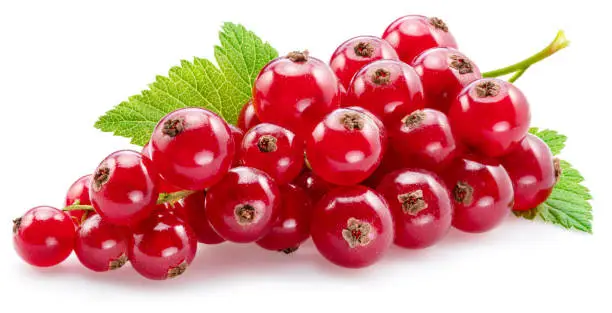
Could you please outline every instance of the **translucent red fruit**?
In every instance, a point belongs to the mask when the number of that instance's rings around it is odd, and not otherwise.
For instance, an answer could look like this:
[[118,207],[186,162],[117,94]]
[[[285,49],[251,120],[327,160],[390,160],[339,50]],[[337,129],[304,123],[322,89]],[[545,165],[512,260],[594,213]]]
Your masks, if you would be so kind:
[[[159,192],[162,193],[171,193],[176,192],[181,190],[181,188],[172,185],[165,180],[160,176],[158,182],[159,188]],[[141,154],[150,159],[152,159],[151,148],[150,143],[147,143],[143,148],[141,152]]]
[[121,268],[128,260],[128,247],[131,234],[128,229],[108,223],[101,216],[96,214],[86,219],[77,231],[74,250],[77,257],[83,265],[93,271],[100,272]]
[[56,265],[65,260],[73,250],[75,234],[75,227],[70,217],[65,213],[55,208],[46,206],[41,206],[30,209],[20,218],[14,220],[13,231],[13,240],[15,249],[20,257],[29,264],[40,267],[48,267]]
[[381,122],[363,112],[346,108],[335,110],[323,119],[315,128],[307,140],[306,152],[309,163],[314,173],[327,181],[339,185],[353,185],[365,180],[376,168],[381,162],[386,145],[385,132],[379,126]]
[[401,60],[407,63],[411,63],[415,58],[424,51],[436,47],[444,47],[457,48],[457,45],[447,26],[441,19],[434,17],[429,18],[417,15],[407,15],[396,20],[387,27],[382,37],[396,50]]
[[333,54],[330,61],[330,65],[343,87],[348,88],[351,80],[356,73],[364,66],[376,60],[384,59],[399,60],[397,53],[389,43],[377,37],[371,36],[359,36],[349,39],[340,45]]
[[558,160],[554,158],[547,144],[537,137],[528,133],[527,136],[507,155],[503,158],[502,163],[511,178],[514,189],[514,210],[528,210],[536,207],[545,201],[551,193],[561,171]]
[[519,142],[524,138],[528,130],[530,122],[530,110],[527,100],[521,91],[512,84],[498,79],[482,79],[474,82],[463,89],[456,100],[451,106],[448,116],[455,135],[468,146],[487,156],[496,157],[505,155]]
[[265,172],[273,178],[279,185],[286,184],[298,176],[302,169],[304,164],[304,146],[303,139],[296,137],[294,133],[285,128],[273,124],[263,123],[255,126],[246,133],[242,142],[241,149],[241,155],[242,165],[259,169]]
[[[81,177],[74,182],[69,188],[64,201],[64,206],[68,206],[77,204],[82,205],[91,205],[89,194],[89,187],[91,183],[92,174],[89,174]],[[66,212],[77,226],[79,225],[93,212],[89,210],[71,210]]]
[[198,191],[188,196],[174,204],[171,209],[177,211],[183,219],[187,222],[194,232],[198,241],[198,242],[206,244],[218,244],[226,241],[218,235],[213,229],[210,223],[205,205],[205,191]]
[[376,189],[386,200],[393,214],[395,226],[395,243],[402,247],[414,249],[429,247],[442,239],[451,227],[453,210],[449,192],[440,178],[433,173],[421,170],[399,170],[386,176]]
[[286,56],[275,59],[266,65],[261,71],[254,84],[253,93],[253,101],[257,115],[261,121],[278,125],[287,128],[303,139],[323,117],[339,106],[340,93],[337,78],[329,66],[320,60],[309,56],[307,52],[291,52]]
[[144,277],[155,280],[162,280],[176,277],[184,273],[195,257],[197,248],[197,241],[192,229],[179,217],[166,210],[156,210],[151,216],[134,228],[128,251],[128,255],[130,262],[135,270]]
[[311,235],[314,243],[319,252],[327,259],[337,265],[352,268],[359,268],[369,266],[380,259],[393,242],[394,230],[392,215],[384,199],[378,193],[366,187],[357,185],[353,186],[336,188],[323,197],[315,207],[311,227]]
[[234,151],[235,151],[232,164],[232,167],[240,166],[241,164],[241,146],[244,135],[244,132],[239,128],[233,125],[229,124],[228,125],[231,131],[232,137],[234,144]]
[[280,203],[280,192],[275,182],[265,172],[249,167],[238,167],[229,171],[222,180],[207,191],[205,203],[208,218],[215,231],[223,238],[229,241],[241,243],[253,242],[261,238],[269,231],[279,215]]
[[155,207],[158,196],[158,174],[150,160],[136,151],[122,150],[113,153],[106,157],[95,170],[90,187],[90,196],[94,209],[108,222],[120,225],[132,225],[146,218]]
[[513,189],[511,180],[505,169],[497,161],[473,157],[456,159],[444,172],[444,179],[451,193],[454,209],[453,226],[463,231],[477,233],[488,231],[499,225],[511,210],[513,203]]
[[425,98],[425,106],[431,108],[447,113],[450,106],[464,87],[476,80],[483,78],[476,64],[459,51],[451,48],[432,48],[422,53],[413,61],[412,65],[422,81]]
[[281,251],[287,253],[291,253],[298,249],[301,243],[305,241],[310,235],[310,223],[312,215],[312,202],[305,190],[300,187],[291,184],[287,184],[279,187],[280,193],[281,204],[279,217],[265,236],[256,242],[259,246],[265,249],[275,251]]
[[313,205],[317,203],[327,192],[335,187],[335,185],[331,184],[315,174],[309,169],[304,169],[302,173],[291,183],[305,190]]
[[407,64],[400,61],[388,60],[380,60],[371,63],[362,68],[354,77],[349,88],[346,101],[344,101],[343,106],[358,106],[366,109],[371,112],[380,119],[385,125],[389,122],[395,119],[399,119],[415,110],[424,108],[424,102],[423,87],[419,78],[414,69]]
[[254,105],[252,100],[249,100],[242,108],[239,114],[237,122],[237,126],[245,132],[261,122],[256,114]]
[[220,180],[232,165],[235,149],[231,131],[226,122],[217,115],[207,110],[198,108],[187,108],[177,110],[167,115],[158,123],[151,137],[151,145],[152,159],[155,165],[159,170],[163,178],[171,184],[183,189],[194,190],[202,190],[211,186]]

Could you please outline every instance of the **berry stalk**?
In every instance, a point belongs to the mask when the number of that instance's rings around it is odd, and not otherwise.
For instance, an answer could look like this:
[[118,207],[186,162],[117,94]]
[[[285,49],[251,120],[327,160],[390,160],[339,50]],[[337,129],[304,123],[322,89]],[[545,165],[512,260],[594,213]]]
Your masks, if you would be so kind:
[[[195,193],[195,191],[187,190],[180,191],[171,193],[163,193],[158,196],[157,204],[171,203],[171,204],[185,198],[190,195]],[[72,211],[79,210],[90,211],[94,211],[93,205],[81,205],[77,203],[64,207],[61,211]]]

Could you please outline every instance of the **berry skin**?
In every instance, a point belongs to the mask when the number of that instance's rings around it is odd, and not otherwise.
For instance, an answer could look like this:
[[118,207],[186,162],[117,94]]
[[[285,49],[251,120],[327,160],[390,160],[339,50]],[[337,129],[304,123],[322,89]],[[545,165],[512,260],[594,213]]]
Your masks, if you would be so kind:
[[298,176],[304,164],[304,146],[303,141],[295,136],[294,133],[282,127],[273,124],[263,123],[255,126],[246,133],[242,142],[241,153],[242,164],[245,166],[256,168],[265,172],[276,181],[278,185],[286,184]]
[[380,60],[371,63],[362,68],[354,77],[349,88],[347,98],[343,106],[356,106],[364,108],[372,113],[380,119],[386,125],[391,121],[399,119],[415,110],[424,108],[424,102],[423,87],[417,74],[412,67],[400,61],[388,60]]
[[425,106],[445,113],[448,112],[450,106],[464,87],[473,82],[482,78],[481,72],[475,64],[468,58],[457,50],[450,48],[432,48],[419,55],[414,61],[412,65],[422,81],[425,98]]
[[125,226],[132,225],[146,218],[155,207],[158,196],[158,174],[149,159],[137,152],[129,150],[122,150],[113,153],[103,160],[94,172],[90,187],[90,196],[93,206],[97,213],[101,215],[103,219],[113,224]]
[[213,185],[221,179],[232,165],[235,149],[231,131],[226,122],[217,115],[207,110],[199,108],[187,108],[177,110],[167,115],[158,123],[151,137],[151,149],[153,162],[165,180],[174,185],[183,189],[194,190],[203,190]]
[[176,215],[166,210],[156,210],[152,215],[137,226],[133,231],[132,239],[130,241],[128,252],[130,262],[135,270],[144,277],[155,280],[162,280],[178,276],[185,272],[185,271],[194,258],[197,250],[197,241],[192,229],[181,219]]
[[[181,188],[172,185],[166,181],[160,176],[158,180],[159,190],[160,193],[171,193],[179,191],[181,191]],[[150,143],[147,143],[143,148],[141,152],[142,155],[150,159],[152,159]]]
[[40,206],[31,209],[25,213],[22,217],[15,220],[13,227],[13,240],[15,249],[21,258],[28,263],[34,266],[43,267],[49,267],[59,264],[67,258],[73,250],[75,234],[75,227],[70,217],[65,213],[55,208],[47,206]]
[[74,250],[77,257],[82,264],[91,270],[98,272],[103,272],[120,268],[128,261],[128,252],[129,240],[131,235],[129,230],[109,223],[103,220],[101,216],[96,214],[86,219],[76,233],[76,237]]
[[395,226],[395,244],[405,248],[416,249],[429,247],[443,238],[451,227],[453,210],[449,192],[439,177],[432,173],[421,170],[401,170],[388,174],[379,185],[377,190],[386,200],[393,214]]
[[379,127],[380,121],[361,111],[344,108],[333,111],[318,124],[307,141],[306,148],[307,158],[314,173],[328,182],[339,185],[350,185],[357,184],[366,179],[376,168],[381,162],[386,145],[386,138],[384,130]]
[[502,164],[511,178],[514,189],[514,210],[529,210],[536,207],[545,201],[551,193],[556,183],[561,172],[559,165],[558,160],[554,159],[549,147],[539,138],[531,134],[527,134],[527,136],[507,155],[502,160]]
[[441,112],[429,109],[415,111],[389,126],[390,145],[394,153],[399,166],[406,168],[419,168],[437,172],[443,170],[454,158],[457,154],[457,146],[446,115]]
[[307,52],[291,52],[287,56],[278,58],[267,64],[261,71],[254,84],[253,95],[253,101],[257,115],[261,121],[278,125],[293,131],[299,137],[305,138],[319,121],[330,112],[339,107],[340,95],[338,80],[329,66],[320,60],[309,56]]
[[[72,184],[68,190],[67,194],[65,198],[64,206],[68,206],[76,204],[83,205],[91,205],[89,194],[89,187],[91,183],[92,174],[81,177]],[[72,219],[76,226],[78,226],[94,212],[89,210],[71,210],[66,212]]]
[[216,233],[210,224],[207,212],[205,208],[205,191],[199,191],[188,196],[174,204],[172,208],[173,209],[178,212],[182,219],[187,222],[194,232],[198,241],[198,242],[206,244],[218,244],[226,241]]
[[253,242],[263,237],[271,228],[276,221],[280,210],[280,192],[272,178],[262,171],[248,167],[238,167],[229,171],[225,177],[217,184],[210,188],[207,192],[205,203],[208,217],[213,229],[223,238],[229,241],[240,243]]
[[377,37],[371,36],[360,36],[349,39],[340,45],[333,54],[329,63],[332,69],[343,87],[348,88],[353,76],[364,66],[374,61],[384,59],[399,60],[397,53],[389,43]]
[[232,137],[234,144],[234,150],[235,152],[232,164],[232,167],[240,166],[241,164],[241,146],[244,135],[244,132],[239,128],[233,125],[229,124],[228,125],[231,131]]
[[242,108],[240,112],[238,117],[237,126],[244,132],[246,132],[254,126],[261,123],[259,119],[256,114],[254,105],[252,100],[249,100]]
[[448,115],[454,134],[469,147],[489,157],[499,157],[505,155],[519,142],[524,138],[528,130],[530,122],[530,110],[527,100],[521,91],[510,83],[497,79],[483,79],[474,82],[463,89],[451,107]]
[[431,48],[440,47],[457,48],[456,41],[449,31],[447,26],[441,19],[433,17],[429,18],[417,15],[407,15],[396,20],[387,27],[382,37],[385,40],[395,49],[399,56],[400,60],[410,64],[422,52]]
[[394,232],[392,215],[384,199],[378,193],[366,187],[357,185],[356,186],[342,187],[332,190],[315,206],[311,226],[311,236],[316,247],[323,256],[336,265],[352,268],[359,268],[369,266],[380,259],[393,242]]
[[456,159],[444,173],[444,179],[450,191],[454,206],[453,226],[465,232],[478,233],[488,231],[499,225],[511,210],[513,203],[513,193],[512,182],[505,169],[497,161],[472,157]]
[[310,235],[310,222],[312,215],[312,206],[310,198],[304,189],[290,184],[279,186],[280,192],[281,204],[279,217],[267,234],[255,243],[266,250],[279,251],[289,254],[297,250],[301,243],[305,241]]
[[315,174],[309,169],[304,169],[302,172],[292,183],[298,187],[300,187],[305,190],[307,194],[313,205],[317,203],[326,193],[335,187],[334,185],[327,182]]

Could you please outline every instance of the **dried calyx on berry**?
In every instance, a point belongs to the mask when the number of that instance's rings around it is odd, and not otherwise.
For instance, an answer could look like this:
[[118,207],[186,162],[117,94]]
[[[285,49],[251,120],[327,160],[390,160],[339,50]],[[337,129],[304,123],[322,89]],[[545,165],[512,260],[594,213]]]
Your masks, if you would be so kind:
[[420,126],[425,119],[426,115],[425,111],[421,110],[417,110],[412,113],[406,116],[402,119],[402,123],[404,123],[404,125],[410,129],[416,128]]
[[167,278],[174,278],[178,276],[179,276],[185,272],[188,266],[187,262],[185,261],[184,261],[177,266],[169,269],[168,271]]
[[118,269],[122,267],[127,263],[128,259],[128,257],[124,254],[122,254],[122,255],[115,259],[110,261],[109,264],[109,270],[114,270]]
[[453,189],[453,196],[456,202],[466,205],[470,205],[472,203],[473,199],[473,194],[474,190],[472,186],[467,183],[468,182],[459,181],[455,186]]
[[458,71],[460,74],[464,74],[473,73],[473,63],[468,59],[462,56],[456,55],[451,55],[450,58],[451,62],[450,60],[449,66],[454,69]]
[[16,234],[19,230],[21,224],[22,218],[17,218],[13,220],[13,229],[12,227],[13,234]]
[[555,183],[558,183],[563,173],[563,171],[561,167],[560,159],[558,158],[554,158],[553,161],[553,166],[555,178]]
[[478,83],[475,88],[477,96],[481,98],[490,97],[494,97],[498,95],[500,91],[500,87],[501,88],[499,84],[491,80],[489,80]]
[[376,69],[372,75],[371,79],[374,84],[379,85],[385,85],[390,83],[391,77],[391,72],[388,70],[384,68],[378,68],[380,69]]
[[176,118],[178,119],[171,119],[166,121],[163,125],[162,133],[170,137],[175,137],[184,131],[185,125],[184,119],[180,118]]
[[342,116],[340,123],[344,125],[345,129],[349,130],[350,131],[363,129],[364,125],[364,121],[362,116],[358,113],[347,113]]
[[99,191],[102,187],[110,178],[110,169],[109,167],[105,165],[100,165],[94,174],[93,179],[93,185],[95,191]]
[[437,29],[439,29],[445,32],[448,32],[448,27],[445,22],[441,19],[436,17],[430,17],[429,20],[430,24],[434,26]]
[[309,54],[308,50],[303,50],[305,51],[293,51],[287,54],[286,57],[287,58],[293,62],[300,63],[306,62],[308,60]]
[[366,58],[372,57],[373,53],[374,55],[375,47],[369,42],[362,41],[357,43],[354,47],[354,51],[357,56],[360,56]]
[[371,230],[371,226],[369,223],[350,217],[347,222],[347,227],[342,231],[342,235],[345,240],[349,245],[350,248],[354,248],[360,246],[366,246],[370,243],[370,239],[369,234]]
[[255,221],[256,215],[256,209],[252,206],[248,204],[243,204],[245,205],[240,205],[236,206],[234,214],[237,222],[241,225],[246,225],[250,224]]
[[405,214],[409,214],[414,216],[423,210],[428,208],[428,203],[424,200],[423,191],[421,190],[417,190],[415,191],[398,195],[398,200],[402,205],[402,210]]
[[277,150],[277,140],[274,136],[268,135],[264,135],[259,138],[257,145],[260,152],[264,152],[265,153],[269,152],[273,152]]

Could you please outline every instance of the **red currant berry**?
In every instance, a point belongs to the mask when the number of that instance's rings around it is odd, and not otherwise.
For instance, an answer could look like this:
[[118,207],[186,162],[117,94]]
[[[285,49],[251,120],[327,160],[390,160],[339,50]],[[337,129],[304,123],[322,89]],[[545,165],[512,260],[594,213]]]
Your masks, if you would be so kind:
[[85,220],[77,231],[74,250],[77,257],[84,266],[96,272],[102,272],[121,268],[128,260],[127,252],[130,235],[129,230],[109,223],[103,220],[101,216],[96,214]]
[[65,213],[55,208],[46,206],[41,206],[30,209],[20,218],[14,220],[13,231],[13,240],[16,251],[23,260],[32,265],[40,267],[48,267],[56,265],[65,260],[73,250],[75,234],[75,227],[70,217]]
[[[72,184],[68,190],[65,200],[64,206],[69,206],[77,204],[82,205],[91,205],[89,194],[89,187],[91,183],[92,174],[81,177],[76,181]],[[90,210],[71,210],[66,212],[77,226],[79,225],[94,212]]]
[[377,37],[371,36],[358,36],[350,39],[341,44],[336,50],[332,56],[330,62],[330,66],[338,78],[342,86],[348,88],[350,82],[355,74],[364,66],[374,61],[384,59],[399,60],[397,53],[388,42]]
[[312,204],[316,204],[327,192],[335,187],[334,185],[329,183],[321,178],[315,174],[309,169],[305,169],[292,183],[297,186],[305,190],[312,203]]
[[435,17],[429,18],[417,15],[410,15],[399,18],[388,26],[383,35],[383,39],[389,42],[397,52],[401,61],[411,64],[414,58],[426,50],[436,47],[444,47],[457,48],[457,45],[446,24],[440,19]]
[[438,172],[448,165],[456,155],[457,149],[455,141],[446,115],[438,111],[429,109],[415,111],[389,126],[390,145],[392,148],[401,167],[420,168]]
[[252,100],[249,100],[242,108],[239,114],[237,122],[237,126],[244,132],[248,131],[250,129],[254,126],[261,123],[259,119],[256,114],[254,105]]
[[373,189],[375,189],[385,176],[392,172],[404,168],[400,165],[404,162],[399,158],[399,154],[394,151],[390,146],[385,153],[383,158],[380,164],[376,169],[362,184]]
[[304,189],[290,184],[279,186],[280,192],[281,204],[279,217],[267,234],[256,242],[259,246],[265,249],[275,251],[281,251],[288,254],[297,250],[301,243],[305,241],[310,235],[310,220],[312,216],[312,206],[310,198]]
[[90,186],[90,196],[94,209],[108,222],[120,225],[132,225],[146,218],[155,207],[158,196],[158,175],[149,159],[134,151],[128,150],[122,150],[113,153],[102,161],[95,171]]
[[450,189],[454,205],[453,227],[463,231],[475,233],[484,232],[492,229],[501,223],[511,210],[513,203],[513,192],[512,183],[505,169],[495,161],[472,157],[456,159],[447,169],[444,174],[445,183]]
[[244,132],[239,128],[233,125],[229,124],[228,125],[231,131],[232,137],[234,144],[234,150],[235,152],[233,160],[232,167],[240,166],[241,164],[241,146],[244,135]]
[[395,243],[400,246],[413,249],[424,248],[431,246],[443,238],[451,227],[453,212],[449,192],[442,181],[435,174],[420,170],[401,170],[388,174],[379,185],[377,190],[386,200],[393,214],[395,226]]
[[311,236],[316,247],[323,256],[333,263],[343,267],[356,268],[369,266],[380,259],[393,242],[394,232],[392,215],[384,199],[374,191],[366,187],[358,186],[343,187],[332,190],[315,206],[311,226]]
[[280,197],[279,190],[275,182],[265,173],[257,169],[246,167],[238,167],[229,171],[225,177],[217,184],[210,188],[207,192],[205,203],[208,218],[215,231],[223,238],[229,241],[241,243],[253,242],[263,237],[270,229],[278,217],[280,208]]
[[230,168],[233,161],[235,148],[230,129],[225,121],[217,115],[207,110],[198,108],[187,108],[177,110],[165,116],[157,125],[151,138],[151,144],[152,160],[164,179],[173,185],[190,190],[202,190],[211,186],[220,180]]
[[269,175],[280,185],[288,183],[299,175],[304,164],[304,146],[303,141],[295,136],[294,133],[282,127],[273,124],[263,123],[255,126],[246,133],[242,142],[241,155],[243,165],[259,169],[265,172]]
[[309,56],[307,52],[291,52],[287,56],[278,58],[267,64],[262,70],[254,83],[253,100],[257,115],[263,122],[272,123],[287,128],[303,139],[324,116],[339,106],[339,97],[338,80],[330,67],[320,60]]
[[347,106],[358,106],[366,109],[371,112],[386,124],[395,119],[399,119],[415,110],[424,108],[424,98],[422,85],[418,76],[412,67],[400,61],[388,60],[379,60],[371,63],[362,68],[355,76],[352,81],[348,91],[347,101],[342,105]]
[[309,163],[314,173],[329,182],[338,185],[353,185],[365,180],[376,168],[381,162],[386,145],[386,138],[383,131],[379,126],[379,122],[369,115],[359,111],[345,108],[346,109],[337,109],[328,115],[316,127],[307,141],[306,150]]
[[483,79],[474,82],[466,87],[451,106],[448,116],[454,133],[468,146],[487,156],[494,157],[502,156],[508,153],[512,147],[524,138],[528,130],[530,122],[530,112],[527,100],[521,91],[512,84],[498,79]]
[[197,246],[197,241],[192,229],[181,219],[177,215],[173,214],[166,210],[157,210],[150,217],[145,220],[134,229],[128,252],[129,260],[133,267],[138,273],[147,278],[157,280],[163,280],[169,278],[173,278],[182,274],[193,260],[196,254]]
[[550,149],[547,144],[537,137],[528,133],[527,135],[515,149],[503,158],[502,164],[507,171],[512,181],[514,189],[514,210],[527,210],[535,208],[546,200],[551,193],[553,188],[557,181],[561,172],[558,159],[554,159]]
[[[171,193],[179,191],[181,191],[181,188],[172,185],[166,181],[160,176],[158,180],[159,190],[160,193]],[[141,152],[142,155],[150,159],[151,160],[152,159],[150,143],[147,143],[143,148]]]
[[477,66],[469,59],[457,50],[450,48],[434,48],[425,51],[416,58],[412,64],[415,70],[420,77],[423,85],[426,107],[432,108],[447,113],[450,106],[464,87],[473,82],[482,78],[482,76]]
[[206,244],[218,244],[226,241],[218,235],[213,229],[209,221],[208,215],[205,206],[205,191],[199,191],[184,198],[173,205],[173,210],[180,212],[181,218],[188,223],[194,232],[198,241],[198,242]]

